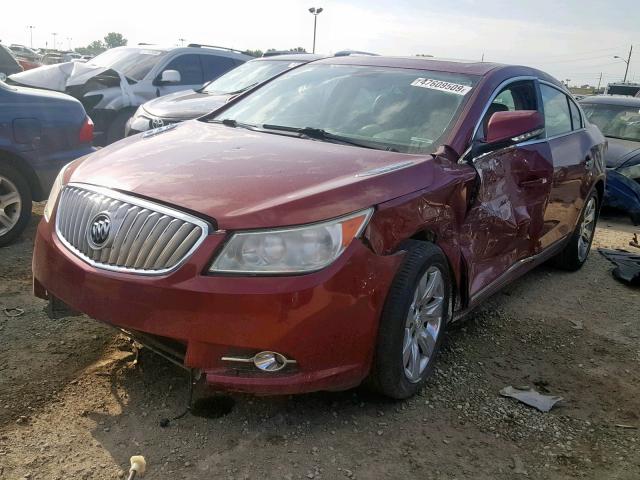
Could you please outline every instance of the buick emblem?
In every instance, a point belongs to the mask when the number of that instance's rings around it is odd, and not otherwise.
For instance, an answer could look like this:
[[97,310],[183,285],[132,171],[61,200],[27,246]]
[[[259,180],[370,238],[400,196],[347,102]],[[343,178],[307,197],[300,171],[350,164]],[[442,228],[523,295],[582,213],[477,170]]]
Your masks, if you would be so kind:
[[151,120],[151,124],[152,128],[159,128],[165,125],[163,120],[158,118],[155,118]]
[[93,249],[98,250],[106,246],[109,239],[110,239],[111,227],[111,220],[110,215],[106,212],[101,212],[94,217],[89,224],[87,234],[87,239],[89,244]]

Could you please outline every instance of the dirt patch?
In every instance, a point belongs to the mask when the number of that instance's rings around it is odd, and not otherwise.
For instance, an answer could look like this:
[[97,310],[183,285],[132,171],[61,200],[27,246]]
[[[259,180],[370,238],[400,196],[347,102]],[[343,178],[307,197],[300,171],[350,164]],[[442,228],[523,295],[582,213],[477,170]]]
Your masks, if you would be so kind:
[[[493,297],[464,324],[448,332],[435,376],[419,396],[405,402],[391,402],[362,390],[283,397],[219,396],[213,401],[203,401],[202,416],[186,415],[161,428],[161,420],[178,416],[185,410],[188,378],[183,371],[146,350],[135,356],[131,344],[107,327],[84,317],[49,320],[43,311],[45,304],[31,296],[31,250],[36,218],[20,243],[0,250],[0,478],[65,479],[122,479],[130,455],[146,455],[149,479],[348,478],[493,479],[640,478],[640,321],[640,293],[615,281],[610,275],[611,265],[594,251],[582,271],[569,274],[542,266]],[[546,415],[497,393],[506,385],[531,386],[566,399]],[[614,218],[602,221],[596,237],[596,246],[626,248],[633,228]],[[2,310],[16,307],[25,310],[21,316],[7,317]],[[212,394],[200,389],[198,399]]]

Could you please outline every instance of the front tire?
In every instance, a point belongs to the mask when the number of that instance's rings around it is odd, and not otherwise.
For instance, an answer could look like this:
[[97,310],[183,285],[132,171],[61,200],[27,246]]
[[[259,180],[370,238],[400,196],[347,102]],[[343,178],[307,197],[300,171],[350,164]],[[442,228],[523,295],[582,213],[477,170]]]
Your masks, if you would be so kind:
[[403,399],[413,396],[422,386],[433,372],[434,364],[450,314],[451,283],[448,262],[442,251],[434,244],[412,240],[406,242],[403,247],[407,252],[405,259],[390,288],[381,317],[371,379],[374,386],[380,393],[395,399]]
[[552,261],[553,265],[561,269],[569,271],[576,271],[582,267],[588,257],[595,232],[599,211],[599,204],[597,194],[593,191],[587,199],[575,230],[566,246]]
[[9,165],[4,164],[0,164],[0,247],[5,246],[14,241],[24,230],[27,226],[31,215],[32,205],[32,196],[31,191],[27,182],[18,171]]

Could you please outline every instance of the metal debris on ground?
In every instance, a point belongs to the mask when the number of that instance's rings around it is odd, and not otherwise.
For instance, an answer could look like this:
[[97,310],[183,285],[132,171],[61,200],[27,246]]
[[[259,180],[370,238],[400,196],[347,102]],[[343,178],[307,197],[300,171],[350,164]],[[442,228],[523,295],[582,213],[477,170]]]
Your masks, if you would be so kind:
[[624,283],[635,286],[640,285],[640,255],[622,250],[598,249],[599,252],[608,260],[617,267],[612,272],[613,276]]
[[511,386],[507,386],[500,391],[500,395],[513,398],[525,404],[533,407],[542,412],[547,412],[551,410],[555,404],[563,399],[563,397],[557,396],[544,395],[531,388],[523,388],[525,387],[515,388]]
[[18,317],[24,314],[25,310],[21,308],[5,308],[4,310],[4,314],[8,317]]

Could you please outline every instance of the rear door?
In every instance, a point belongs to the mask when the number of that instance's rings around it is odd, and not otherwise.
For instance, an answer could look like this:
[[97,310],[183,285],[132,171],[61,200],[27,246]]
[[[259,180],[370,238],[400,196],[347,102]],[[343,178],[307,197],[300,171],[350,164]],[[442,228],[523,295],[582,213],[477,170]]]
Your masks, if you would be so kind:
[[[544,139],[535,139],[480,155],[472,162],[479,175],[473,202],[466,216],[461,235],[461,248],[468,267],[469,283],[469,294],[472,299],[510,270],[536,253],[543,230],[543,221],[548,200],[553,172],[552,157]],[[499,88],[490,101],[475,135],[477,141],[485,138],[484,130],[493,113],[502,111],[525,110],[541,110],[535,78],[515,79]]]
[[587,174],[593,164],[597,152],[592,152],[593,144],[591,137],[584,127],[584,120],[579,109],[571,97],[555,85],[541,81],[540,88],[545,120],[545,136],[551,150],[553,161],[553,177],[548,208],[545,213],[543,234],[540,247],[544,249],[573,232],[583,206],[584,199],[588,191]]

